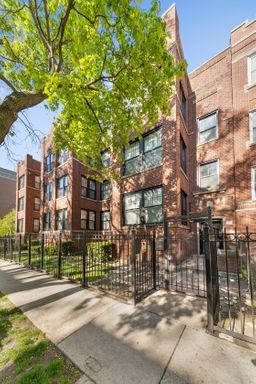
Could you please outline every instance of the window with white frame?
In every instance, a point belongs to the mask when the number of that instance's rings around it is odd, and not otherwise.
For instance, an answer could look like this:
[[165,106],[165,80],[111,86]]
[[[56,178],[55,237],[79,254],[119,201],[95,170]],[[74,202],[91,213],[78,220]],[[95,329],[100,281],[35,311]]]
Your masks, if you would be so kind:
[[256,51],[254,54],[248,57],[248,84],[251,85],[255,85],[256,83]]
[[58,165],[61,165],[68,161],[69,152],[67,148],[63,148],[65,149],[62,149],[58,151],[57,160]]
[[46,202],[50,202],[52,198],[52,183],[48,183],[44,185],[44,201]]
[[100,214],[100,225],[102,230],[109,230],[110,228],[110,211],[102,211]]
[[218,116],[217,112],[215,112],[203,118],[199,118],[198,122],[199,140],[199,144],[201,144],[217,139],[218,132],[217,131],[217,116]]
[[40,198],[36,197],[34,197],[34,210],[39,211],[40,209]]
[[69,176],[65,175],[57,179],[57,198],[59,198],[63,197],[67,195],[68,187],[68,177]]
[[209,163],[201,164],[199,167],[199,184],[200,188],[213,188],[219,185],[219,166],[218,161],[209,162]]
[[18,211],[23,211],[24,209],[24,197],[20,197],[18,200]]
[[18,182],[18,188],[19,190],[23,188],[24,188],[25,184],[25,175],[23,175],[19,177]]
[[103,181],[103,182],[100,187],[101,187],[100,193],[101,199],[102,200],[106,200],[110,199],[110,182],[108,181]]
[[96,200],[96,181],[94,180],[89,180],[83,175],[81,175],[81,196]]
[[24,220],[22,219],[18,219],[17,222],[17,231],[18,233],[22,233],[23,231],[23,226]]
[[252,200],[256,200],[256,166],[251,168],[251,186]]
[[83,209],[81,209],[81,229],[85,229],[83,230],[87,229],[87,210]]
[[250,141],[251,143],[255,143],[256,141],[256,109],[255,111],[251,111],[249,114],[249,123],[250,137]]
[[40,189],[40,176],[36,175],[35,176],[35,188]]
[[59,210],[56,211],[56,229],[59,230],[63,230],[68,229],[67,208]]
[[124,196],[123,200],[124,212],[124,225],[130,225],[147,224],[158,223],[163,220],[162,205],[162,187],[154,188],[133,193],[130,193]]
[[40,220],[38,219],[33,219],[33,232],[37,232],[35,233],[39,232],[40,226]]

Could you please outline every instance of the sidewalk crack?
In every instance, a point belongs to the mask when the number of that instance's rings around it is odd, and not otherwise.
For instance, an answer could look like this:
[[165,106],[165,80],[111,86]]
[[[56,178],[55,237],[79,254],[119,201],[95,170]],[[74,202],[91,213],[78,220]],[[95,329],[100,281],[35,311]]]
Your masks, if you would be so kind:
[[169,358],[162,375],[160,379],[158,384],[162,384],[161,383],[165,375],[169,365],[178,346],[180,342],[186,328],[186,325],[184,325],[184,328],[182,330],[178,340],[171,354],[170,358]]

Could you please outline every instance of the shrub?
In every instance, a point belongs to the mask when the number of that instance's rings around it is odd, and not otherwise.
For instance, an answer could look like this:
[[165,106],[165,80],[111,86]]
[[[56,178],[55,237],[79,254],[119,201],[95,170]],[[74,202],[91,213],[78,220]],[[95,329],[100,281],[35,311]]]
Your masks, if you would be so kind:
[[87,243],[87,252],[89,259],[90,262],[96,262],[94,261],[101,262],[105,262],[110,260],[114,258],[115,248],[114,244],[110,242],[104,241],[102,242],[93,242]]
[[32,239],[31,242],[31,247],[38,246],[40,245],[40,240],[38,239]]
[[56,254],[57,254],[57,244],[52,244],[50,245],[45,245],[44,247],[44,251],[46,255],[52,256]]
[[31,246],[31,251],[32,253],[40,255],[41,251],[41,246],[39,245],[33,245],[35,246]]
[[65,256],[67,256],[72,253],[74,242],[71,240],[63,240],[61,245],[62,249],[62,254]]

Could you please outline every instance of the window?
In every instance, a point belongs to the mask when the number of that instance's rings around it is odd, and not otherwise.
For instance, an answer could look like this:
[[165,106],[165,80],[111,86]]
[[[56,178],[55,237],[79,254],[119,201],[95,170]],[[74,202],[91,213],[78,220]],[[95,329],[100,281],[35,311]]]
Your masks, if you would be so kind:
[[256,110],[249,113],[249,123],[250,137],[250,141],[251,143],[255,143],[256,141]]
[[90,198],[95,200],[96,198],[96,181],[93,180],[89,180],[84,176],[82,174],[81,179],[81,196],[83,197]]
[[186,122],[186,104],[187,104],[185,95],[183,89],[182,85],[180,83],[180,109],[183,117]]
[[51,214],[52,213],[48,212],[44,214],[43,221],[43,225],[45,231],[46,229],[46,231],[51,229]]
[[63,230],[68,229],[67,213],[67,209],[65,208],[66,209],[57,210],[56,213],[56,229],[59,230]]
[[213,140],[217,139],[217,112],[214,113],[198,120],[199,138],[199,144],[205,143],[210,141]]
[[69,152],[67,148],[63,149],[62,149],[58,151],[58,155],[57,159],[58,165],[62,165],[63,163],[67,162],[68,158]]
[[34,199],[34,210],[39,211],[40,209],[40,198],[36,197]]
[[101,200],[106,200],[110,199],[110,185],[109,181],[104,181],[101,185]]
[[44,185],[44,201],[46,202],[50,202],[52,198],[52,184],[50,183],[48,183]]
[[125,166],[124,173],[126,176],[141,172],[146,169],[158,166],[162,163],[162,129],[159,129],[144,136],[140,141],[136,141],[129,146],[125,151],[124,157],[125,161]]
[[201,188],[209,188],[216,187],[219,183],[219,170],[218,161],[214,161],[209,163],[203,164],[200,165],[200,180],[199,184]]
[[81,229],[87,229],[87,210],[81,209]]
[[148,224],[162,222],[163,218],[162,209],[162,187],[157,187],[159,188],[150,189],[128,194],[124,196],[123,203],[124,201],[124,221],[125,225],[129,225]]
[[255,53],[249,57],[248,58],[248,83],[249,85],[253,85],[256,84],[256,53]]
[[96,213],[93,211],[89,211],[89,229],[91,230],[95,230],[96,226],[95,227],[96,223]]
[[104,230],[109,230],[110,228],[110,212],[108,211],[104,211],[103,213],[103,210],[100,214],[100,221],[101,229]]
[[81,209],[81,229],[87,230],[85,229],[95,230],[96,226],[96,215],[95,211],[88,211],[84,209]]
[[40,189],[40,176],[36,175],[35,176],[35,188]]
[[186,158],[187,156],[186,151],[187,153],[186,146],[186,145],[182,137],[180,137],[180,162],[182,170],[185,172],[186,175],[187,169],[187,160]]
[[24,220],[22,219],[18,219],[17,222],[17,231],[18,233],[22,233],[23,231],[23,224]]
[[252,196],[252,200],[256,200],[256,167],[253,167],[251,170],[251,184]]
[[33,219],[33,232],[39,232],[40,226],[40,220],[38,219]]
[[44,161],[44,170],[45,172],[49,172],[53,169],[54,163],[54,158],[53,154],[49,152],[45,158]]
[[[187,206],[187,195],[182,189],[181,192],[181,214],[182,218],[184,216],[186,217],[188,215]],[[186,219],[182,219],[182,224],[185,225],[187,224],[187,220]]]
[[23,175],[19,177],[18,182],[18,188],[19,190],[23,188],[24,188],[25,184],[25,175]]
[[109,167],[110,165],[110,153],[108,151],[104,151],[102,154],[102,165],[105,167]]
[[65,175],[63,176],[57,180],[57,198],[59,198],[63,197],[67,195],[68,185],[68,177],[69,176]]
[[18,211],[23,211],[24,209],[24,197],[22,197],[18,199]]

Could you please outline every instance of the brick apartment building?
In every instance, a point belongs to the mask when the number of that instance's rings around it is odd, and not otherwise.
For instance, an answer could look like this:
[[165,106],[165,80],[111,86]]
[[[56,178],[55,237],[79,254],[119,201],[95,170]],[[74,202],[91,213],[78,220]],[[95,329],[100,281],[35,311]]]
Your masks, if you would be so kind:
[[[193,144],[191,137],[195,131],[194,123],[195,119],[195,108],[194,97],[187,73],[181,80],[176,82],[176,97],[172,102],[172,111],[171,116],[164,116],[156,123],[155,127],[146,130],[141,140],[133,141],[125,151],[124,164],[118,167],[122,176],[121,183],[113,180],[100,184],[94,180],[93,172],[89,178],[84,176],[89,170],[71,154],[66,150],[54,153],[52,133],[42,141],[42,156],[41,177],[42,181],[40,227],[42,231],[57,230],[112,229],[128,228],[138,225],[156,225],[162,223],[164,214],[173,215],[187,214],[192,195],[190,179],[193,172],[191,165],[195,163],[195,153],[189,150],[189,145]],[[179,34],[179,24],[174,4],[163,16],[166,22],[167,28],[171,33],[171,37],[168,41],[168,46],[171,54],[178,59],[184,59]],[[110,153],[104,152],[104,159],[107,165],[111,165]],[[23,233],[31,231],[31,227],[27,226],[28,222],[24,221]],[[21,214],[18,213],[18,219],[21,220]],[[22,229],[18,226],[17,230]]]
[[250,22],[246,21],[231,31],[230,44],[226,49],[192,72],[190,78],[192,88],[196,95],[197,141],[196,147],[192,149],[197,155],[197,175],[193,178],[194,184],[194,191],[193,210],[198,211],[205,209],[208,200],[213,203],[213,211],[216,227],[224,227],[231,232],[235,227],[239,231],[244,231],[246,226],[255,232],[256,228],[256,102],[256,19]]
[[16,173],[12,171],[2,168],[0,168],[0,218],[3,218],[2,217],[13,209],[15,209],[16,183]]
[[40,198],[41,192],[41,178],[40,174],[41,170],[41,164],[38,160],[33,159],[31,155],[26,155],[24,161],[18,163],[17,169],[16,188],[16,231],[19,233],[38,233],[40,230],[40,210],[41,202]]
[[[124,154],[124,163],[119,168],[122,177],[120,182],[113,180],[100,184],[96,182],[92,172],[89,178],[83,175],[89,171],[69,151],[54,152],[51,133],[42,143],[41,190],[41,210],[33,220],[40,218],[40,230],[48,231],[52,230],[117,229],[143,225],[156,225],[162,222],[164,213],[169,216],[185,215],[189,212],[205,212],[209,200],[213,206],[214,226],[232,231],[236,228],[244,231],[247,224],[251,230],[256,230],[255,219],[256,199],[256,29],[256,20],[241,25],[231,31],[230,46],[180,81],[176,81],[176,96],[172,103],[172,116],[163,116],[152,129],[146,130],[141,140],[131,142]],[[179,23],[174,4],[163,16],[171,36],[168,40],[168,46],[171,54],[178,59],[184,58],[179,35]],[[31,232],[30,220],[24,221],[23,232]],[[104,161],[111,166],[110,155],[105,151]],[[25,209],[32,209],[28,203]],[[30,217],[34,216],[30,213],[26,213]],[[20,212],[17,219],[21,219]]]

